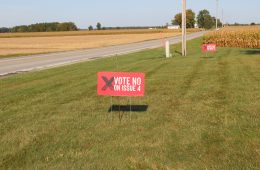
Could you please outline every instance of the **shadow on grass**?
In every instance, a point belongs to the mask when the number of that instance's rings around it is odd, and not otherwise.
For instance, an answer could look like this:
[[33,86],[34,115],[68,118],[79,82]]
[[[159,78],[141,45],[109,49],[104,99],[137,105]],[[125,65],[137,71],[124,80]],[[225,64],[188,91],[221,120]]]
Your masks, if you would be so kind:
[[180,55],[182,55],[182,52],[175,50],[174,52]]
[[120,111],[125,112],[131,112],[129,111],[136,112],[146,112],[148,108],[148,105],[130,105],[132,106],[128,105],[113,105],[109,108],[108,112],[112,112],[117,111],[122,112]]
[[145,58],[144,61],[154,60],[163,59],[165,58],[165,55],[161,55],[156,57]]
[[245,50],[241,51],[242,54],[253,55],[260,55],[260,49],[251,49],[249,50]]
[[211,59],[216,57],[211,56],[207,57],[206,56],[202,57],[199,57],[205,59]]

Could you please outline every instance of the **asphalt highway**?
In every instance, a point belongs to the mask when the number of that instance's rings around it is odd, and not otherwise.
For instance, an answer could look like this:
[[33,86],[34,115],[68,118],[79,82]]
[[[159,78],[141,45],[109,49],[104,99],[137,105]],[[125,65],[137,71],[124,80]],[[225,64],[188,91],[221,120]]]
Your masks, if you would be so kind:
[[[66,65],[79,62],[94,60],[99,58],[103,58],[112,56],[117,55],[130,53],[140,51],[147,49],[151,49],[155,48],[162,47],[162,40],[151,40],[147,41],[129,44],[120,45],[100,48],[74,51],[67,52],[63,52],[44,54],[38,55],[24,56],[12,58],[6,58],[0,59],[0,76],[11,74],[36,70],[45,69]],[[206,32],[198,32],[192,33],[187,35],[187,39],[189,40],[200,37]],[[181,36],[174,37],[165,39],[169,40],[171,44],[181,43]]]

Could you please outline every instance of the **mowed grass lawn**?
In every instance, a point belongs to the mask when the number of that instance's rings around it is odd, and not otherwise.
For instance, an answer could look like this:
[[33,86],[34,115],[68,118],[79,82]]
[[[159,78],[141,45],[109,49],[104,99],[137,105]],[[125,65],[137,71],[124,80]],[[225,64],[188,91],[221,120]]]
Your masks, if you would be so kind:
[[[0,79],[0,169],[124,169],[259,169],[260,163],[260,55],[259,49],[250,49],[220,48],[216,54],[203,55],[200,51],[201,38],[188,42],[188,57],[181,57],[178,53],[180,49],[180,45],[172,47],[176,57],[169,59],[164,58],[163,49],[148,50],[142,52],[88,62],[47,70],[10,76]],[[108,110],[110,106],[110,97],[96,96],[96,73],[100,71],[113,71],[142,72],[146,73],[146,96],[139,98],[132,98],[132,104],[149,106],[146,112],[132,112],[132,121],[128,120],[129,113],[125,113],[121,124],[118,118],[118,112],[114,112],[114,121],[108,119]],[[128,104],[128,98],[113,97],[113,104]]]

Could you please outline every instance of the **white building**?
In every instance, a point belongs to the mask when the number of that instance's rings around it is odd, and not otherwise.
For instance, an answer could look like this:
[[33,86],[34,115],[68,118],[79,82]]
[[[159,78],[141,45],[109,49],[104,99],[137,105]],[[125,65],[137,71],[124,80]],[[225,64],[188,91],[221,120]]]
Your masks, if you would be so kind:
[[194,28],[199,28],[199,27],[197,23],[195,23]]
[[173,30],[174,29],[180,29],[180,26],[178,25],[170,25],[166,28]]

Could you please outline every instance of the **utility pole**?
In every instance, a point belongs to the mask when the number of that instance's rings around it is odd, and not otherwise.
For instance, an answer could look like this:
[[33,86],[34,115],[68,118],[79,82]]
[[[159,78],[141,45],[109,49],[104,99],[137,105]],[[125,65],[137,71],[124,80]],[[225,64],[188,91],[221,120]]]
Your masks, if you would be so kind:
[[222,29],[224,26],[224,11],[222,7]]
[[218,28],[218,4],[219,0],[216,0],[216,31]]
[[186,38],[186,0],[182,0],[182,56],[186,56],[187,54]]

